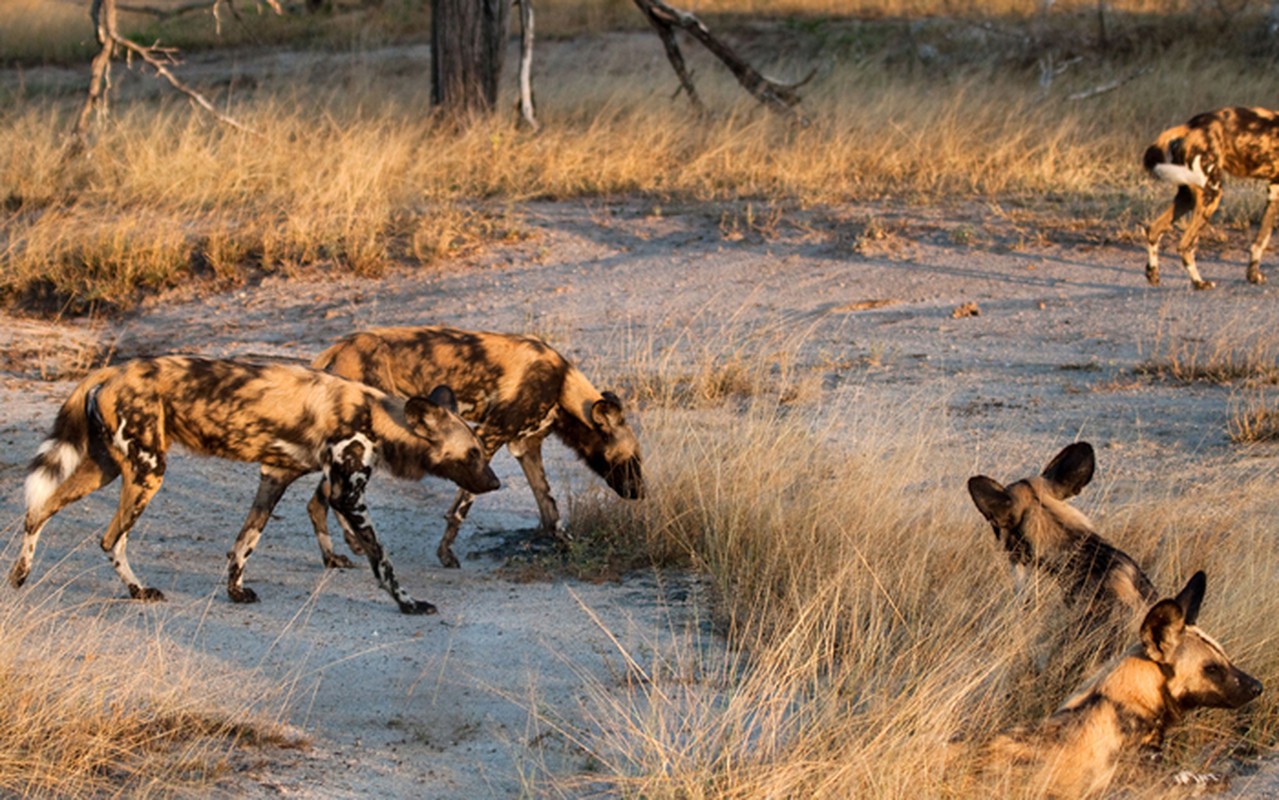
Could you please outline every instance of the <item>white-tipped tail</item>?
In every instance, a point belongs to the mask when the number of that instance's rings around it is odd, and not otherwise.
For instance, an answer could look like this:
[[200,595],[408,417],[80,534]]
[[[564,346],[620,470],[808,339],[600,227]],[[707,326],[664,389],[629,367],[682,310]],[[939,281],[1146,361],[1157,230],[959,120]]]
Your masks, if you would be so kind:
[[1178,185],[1191,185],[1201,188],[1205,187],[1207,183],[1207,175],[1202,171],[1201,157],[1197,155],[1190,166],[1171,163],[1163,163],[1155,165],[1151,170],[1155,177],[1161,180]]
[[29,511],[40,508],[56,490],[72,473],[80,463],[82,456],[76,447],[71,444],[53,439],[47,439],[39,447],[35,461],[25,483],[25,497],[26,507]]

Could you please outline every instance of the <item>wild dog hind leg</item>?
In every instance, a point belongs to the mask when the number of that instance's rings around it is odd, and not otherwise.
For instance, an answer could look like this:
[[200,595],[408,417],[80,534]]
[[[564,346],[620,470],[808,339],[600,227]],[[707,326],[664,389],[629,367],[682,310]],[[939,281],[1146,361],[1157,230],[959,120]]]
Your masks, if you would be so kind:
[[234,603],[251,603],[259,601],[256,593],[243,585],[243,574],[247,559],[255,549],[271,513],[286,490],[302,474],[294,471],[262,466],[259,486],[250,510],[231,550],[227,553],[228,561],[228,595]]
[[1259,266],[1261,258],[1268,244],[1276,219],[1279,215],[1279,182],[1271,182],[1268,187],[1268,197],[1267,204],[1260,223],[1257,235],[1250,249],[1250,258],[1247,270],[1247,280],[1252,283],[1259,284],[1264,283],[1266,279]]
[[1146,277],[1150,285],[1158,285],[1160,281],[1158,259],[1158,248],[1163,235],[1181,218],[1195,208],[1195,196],[1189,187],[1179,186],[1173,201],[1165,211],[1150,224],[1147,231],[1147,242],[1148,260],[1146,270]]
[[1192,189],[1196,200],[1195,210],[1181,237],[1178,248],[1182,261],[1195,289],[1204,290],[1213,288],[1215,283],[1203,279],[1197,269],[1195,255],[1199,235],[1218,207],[1222,197],[1220,184],[1210,182],[1203,190]]
[[372,525],[364,497],[374,458],[372,442],[365,436],[357,434],[332,446],[326,474],[330,489],[329,502],[339,522],[348,536],[358,541],[380,586],[392,596],[403,614],[433,614],[438,610],[432,603],[416,600],[397,583],[393,567],[378,540]]
[[90,457],[80,461],[66,480],[59,484],[43,500],[40,496],[48,488],[31,485],[44,477],[38,475],[28,479],[28,500],[30,504],[25,517],[23,538],[19,556],[13,567],[9,577],[10,582],[15,588],[23,585],[29,575],[36,547],[42,531],[49,519],[61,509],[82,498],[113,481],[120,473],[118,466],[103,452],[90,453]]

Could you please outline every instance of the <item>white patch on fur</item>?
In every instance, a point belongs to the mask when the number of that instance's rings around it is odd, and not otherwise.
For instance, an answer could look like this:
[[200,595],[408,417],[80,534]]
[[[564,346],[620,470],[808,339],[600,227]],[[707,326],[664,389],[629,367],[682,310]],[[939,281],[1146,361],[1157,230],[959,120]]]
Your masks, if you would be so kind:
[[309,446],[292,441],[276,440],[270,444],[272,448],[300,464],[309,467],[313,467],[321,465],[323,461],[319,452]]
[[364,467],[370,468],[374,466],[376,458],[373,442],[367,437],[361,433],[356,433],[352,437],[343,440],[334,445],[332,449],[335,458],[339,458],[350,445],[357,444],[362,445],[362,463]]
[[[121,452],[127,456],[130,454],[130,448],[131,440],[124,437],[124,432],[126,421],[122,420],[113,438],[113,443]],[[153,471],[158,465],[158,459],[155,454],[145,450],[140,447],[135,447],[137,460],[147,463]]]
[[1190,167],[1183,165],[1171,163],[1162,163],[1153,167],[1152,172],[1158,179],[1178,185],[1191,185],[1201,188],[1205,187],[1208,181],[1207,177],[1203,170],[1201,156],[1196,156]]
[[52,439],[46,439],[37,450],[37,456],[42,458],[41,465],[32,470],[26,480],[24,489],[26,508],[29,510],[41,507],[56,490],[72,473],[80,463],[81,457],[76,448],[68,443]]

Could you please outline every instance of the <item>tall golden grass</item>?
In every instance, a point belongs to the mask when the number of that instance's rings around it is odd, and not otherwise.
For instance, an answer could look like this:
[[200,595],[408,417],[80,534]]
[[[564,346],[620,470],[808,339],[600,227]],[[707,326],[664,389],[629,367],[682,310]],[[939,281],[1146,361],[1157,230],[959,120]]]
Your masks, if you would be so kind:
[[[1004,556],[962,487],[975,471],[1016,478],[1006,463],[973,465],[968,450],[949,443],[944,411],[923,399],[889,406],[859,394],[842,402],[779,406],[774,393],[747,406],[694,413],[658,406],[643,415],[652,497],[641,505],[580,502],[573,515],[583,534],[615,526],[646,543],[655,561],[695,563],[709,581],[717,627],[729,635],[730,653],[720,658],[693,628],[621,653],[626,669],[607,685],[595,681],[585,728],[547,714],[542,722],[584,747],[598,768],[578,778],[547,777],[548,791],[572,795],[585,784],[634,797],[679,798],[837,797],[893,798],[990,796],[979,745],[1010,724],[1030,724],[1060,704],[1094,665],[1099,642],[1075,639],[1055,585],[1039,584],[1025,605],[1016,601]],[[1156,585],[1169,596],[1198,568],[1210,574],[1202,621],[1244,668],[1268,680],[1276,672],[1277,602],[1266,589],[1279,575],[1279,547],[1269,529],[1276,507],[1270,472],[1242,477],[1232,469],[1168,469],[1154,482],[1126,476],[1123,462],[1113,457],[1103,465],[1111,481],[1087,489],[1081,505],[1099,510],[1100,530],[1145,565]],[[1238,713],[1200,712],[1170,740],[1166,768],[1229,769],[1233,758],[1269,751],[1277,731],[1276,702],[1267,696]],[[1039,453],[1008,452],[1008,462],[1046,461],[1061,443],[1051,442]],[[1037,796],[1032,788],[1002,786],[1000,796]],[[1160,796],[1165,787],[1136,784],[1136,796]]]
[[[545,39],[539,47],[538,95],[543,133],[530,136],[505,113],[460,131],[430,117],[426,69],[406,74],[397,62],[335,56],[310,69],[256,74],[216,96],[219,107],[256,131],[251,135],[218,125],[168,94],[152,79],[134,80],[81,157],[65,159],[64,138],[81,98],[32,84],[0,86],[10,97],[0,121],[0,293],[29,302],[128,305],[138,293],[199,277],[233,284],[254,271],[320,266],[374,274],[393,264],[427,263],[490,238],[518,234],[510,204],[541,198],[634,195],[731,203],[762,199],[793,208],[879,198],[929,203],[984,197],[1008,198],[1069,220],[1091,203],[1090,219],[1122,226],[1145,214],[1153,193],[1135,165],[1140,148],[1162,127],[1222,103],[1263,103],[1279,90],[1273,71],[1244,68],[1259,55],[1250,44],[1232,54],[1146,22],[1117,30],[1118,57],[1083,43],[1088,56],[1042,87],[1036,49],[1074,47],[1078,23],[1063,15],[1067,28],[1040,41],[1014,23],[997,36],[965,20],[934,21],[920,28],[882,22],[768,34],[747,52],[772,74],[798,76],[816,63],[820,73],[801,107],[813,123],[804,129],[760,110],[716,62],[697,50],[688,53],[713,117],[697,118],[682,98],[670,98],[675,83],[655,36],[614,36],[598,47],[589,38]],[[1086,100],[1068,100],[1070,93],[1135,73],[1139,76],[1118,89]],[[1237,220],[1256,209],[1251,194],[1231,192],[1224,217]],[[220,78],[206,69],[189,79],[198,86]]]
[[30,797],[155,797],[206,791],[228,776],[241,747],[289,743],[283,727],[274,723],[265,705],[280,692],[243,674],[220,673],[214,663],[160,637],[138,632],[133,614],[122,620],[109,603],[96,607],[58,607],[19,600],[7,603],[0,613],[0,687],[6,700],[0,708],[0,795]]

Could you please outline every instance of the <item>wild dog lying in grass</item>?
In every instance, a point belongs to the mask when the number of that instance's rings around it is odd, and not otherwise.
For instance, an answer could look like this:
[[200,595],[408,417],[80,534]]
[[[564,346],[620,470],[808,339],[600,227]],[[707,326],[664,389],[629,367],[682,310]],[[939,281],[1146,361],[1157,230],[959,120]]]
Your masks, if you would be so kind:
[[1038,476],[1020,480],[1006,487],[983,474],[969,479],[968,490],[979,511],[986,517],[1009,558],[1018,587],[1024,586],[1029,569],[1044,571],[1060,584],[1067,604],[1082,603],[1086,620],[1109,619],[1117,601],[1140,615],[1157,597],[1151,582],[1133,559],[1097,534],[1087,517],[1064,501],[1078,494],[1091,480],[1095,470],[1095,454],[1090,444],[1081,442],[1065,447]]
[[[621,401],[614,393],[597,391],[587,378],[554,349],[534,337],[429,326],[408,328],[382,328],[351,334],[326,350],[312,362],[315,368],[370,385],[395,396],[411,396],[432,385],[449,384],[456,394],[461,415],[472,423],[489,459],[504,445],[520,464],[537,502],[542,533],[559,533],[560,516],[546,478],[541,453],[542,440],[553,432],[620,496],[635,500],[644,494],[639,441],[626,421]],[[473,491],[461,485],[446,518],[448,524],[436,554],[445,567],[460,567],[451,546],[474,500]],[[334,554],[326,523],[328,487],[322,482],[308,507],[326,566],[350,566],[345,558]],[[358,554],[358,542],[347,541]]]
[[[1101,672],[1044,721],[1031,729],[1018,729],[998,737],[989,745],[987,766],[991,771],[1006,770],[1030,793],[1066,798],[1097,795],[1109,785],[1123,756],[1145,749],[1146,755],[1159,754],[1167,729],[1196,707],[1238,708],[1261,694],[1262,684],[1233,665],[1219,644],[1194,625],[1206,587],[1205,573],[1197,572],[1175,599],[1164,599],[1155,604],[1146,615],[1140,629],[1140,643],[1112,665]],[[1213,777],[1181,775],[1173,779],[1178,782],[1198,782]]]
[[1251,247],[1247,275],[1248,281],[1259,284],[1265,281],[1259,263],[1279,213],[1279,113],[1261,108],[1228,107],[1197,115],[1186,123],[1164,130],[1144,153],[1143,162],[1146,169],[1157,178],[1178,185],[1177,193],[1170,207],[1152,222],[1147,231],[1148,260],[1146,274],[1149,284],[1159,284],[1158,247],[1163,234],[1180,218],[1191,212],[1178,246],[1178,251],[1195,289],[1209,289],[1215,285],[1200,276],[1195,263],[1195,250],[1201,230],[1216,210],[1222,198],[1223,174],[1269,181],[1268,201],[1255,239]]
[[260,487],[229,557],[228,592],[234,602],[255,602],[256,594],[242,585],[244,566],[284,489],[302,475],[322,469],[330,488],[330,501],[346,533],[360,544],[380,585],[393,596],[404,613],[432,613],[435,606],[415,600],[398,584],[369,519],[363,491],[376,464],[399,476],[417,480],[428,473],[446,477],[476,493],[497,489],[499,484],[469,426],[457,415],[451,390],[442,386],[428,398],[396,399],[372,388],[299,366],[267,365],[173,356],[138,360],[96,371],[82,382],[60,409],[51,434],[39,448],[26,481],[25,536],[9,581],[18,588],[28,577],[40,532],[55,512],[121,476],[121,502],[100,543],[134,599],[163,600],[161,591],[141,584],[126,561],[127,534],[161,485],[166,468],[165,453],[176,443],[195,453],[262,464]]

